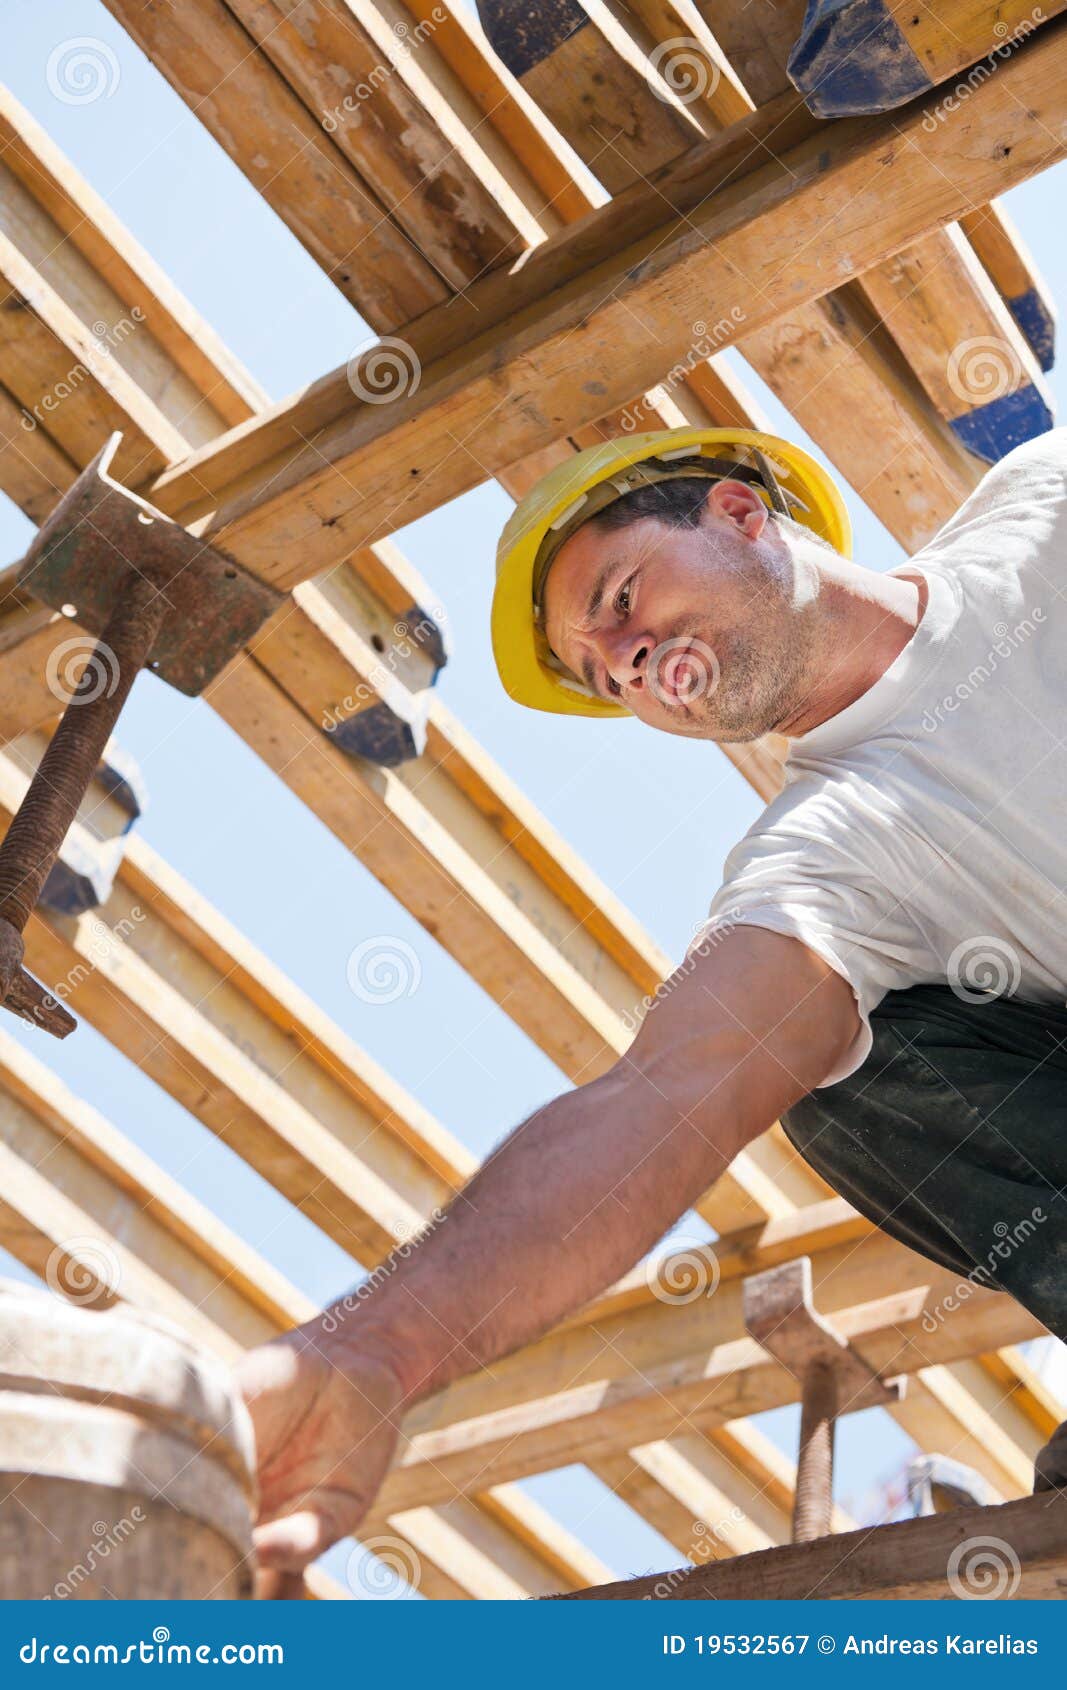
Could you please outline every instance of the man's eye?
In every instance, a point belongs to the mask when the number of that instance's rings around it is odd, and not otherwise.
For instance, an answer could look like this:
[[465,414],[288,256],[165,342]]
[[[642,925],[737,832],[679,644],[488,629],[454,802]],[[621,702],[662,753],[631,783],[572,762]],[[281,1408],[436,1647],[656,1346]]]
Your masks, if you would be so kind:
[[615,607],[617,612],[623,615],[628,614],[631,606],[631,583],[627,582],[620,588],[615,600]]
[[606,676],[606,690],[612,696],[621,696],[621,688],[618,682],[610,674]]

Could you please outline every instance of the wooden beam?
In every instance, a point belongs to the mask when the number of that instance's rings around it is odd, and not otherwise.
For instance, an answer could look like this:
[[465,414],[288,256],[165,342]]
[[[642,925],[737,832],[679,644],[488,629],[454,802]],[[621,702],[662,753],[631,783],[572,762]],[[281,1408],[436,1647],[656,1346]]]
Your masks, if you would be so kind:
[[767,1600],[940,1600],[996,1596],[1028,1600],[1061,1598],[1067,1577],[1067,1497],[1058,1492],[988,1508],[962,1509],[749,1555],[725,1562],[618,1583],[577,1593],[578,1599]]
[[[137,345],[147,337],[164,350],[197,397],[205,418],[199,438],[207,438],[246,419],[266,406],[266,394],[117,219],[106,203],[75,170],[38,124],[8,90],[0,87],[0,146],[4,175],[0,198],[0,214],[5,230],[14,240],[16,227],[38,236],[36,262],[73,303],[81,289],[85,309],[111,327],[126,312],[137,311],[136,324],[146,334],[117,340],[112,349],[121,362],[132,338]],[[157,400],[178,391],[179,403],[172,414],[182,416],[182,431],[193,444],[199,439],[188,406],[181,401],[182,383],[172,376],[160,386]],[[86,262],[81,267],[70,264],[71,248]],[[21,193],[13,192],[13,181],[20,185]],[[60,261],[58,248],[67,249]]]
[[1051,295],[1009,214],[999,202],[995,200],[960,218],[960,226],[1028,341],[1041,369],[1047,371],[1053,366],[1055,354],[1056,308]]
[[[1060,23],[1046,26],[973,95],[965,137],[956,125],[922,132],[922,109],[913,105],[889,118],[834,124],[738,181],[723,185],[724,165],[744,124],[706,146],[702,165],[686,158],[678,173],[628,193],[536,251],[502,291],[497,277],[486,277],[450,308],[448,322],[434,312],[411,329],[410,342],[423,367],[421,384],[389,405],[339,406],[338,377],[329,378],[291,406],[231,435],[154,483],[154,499],[222,544],[262,577],[289,586],[472,486],[488,472],[552,442],[564,414],[573,427],[643,389],[665,361],[683,355],[707,297],[745,298],[744,332],[751,333],[826,292],[827,271],[818,232],[832,219],[839,252],[834,278],[842,283],[1003,188],[1053,163],[1067,150],[1063,121],[1067,37]],[[574,387],[575,363],[596,372],[595,394]],[[664,197],[686,215],[663,220]]]
[[[493,1374],[464,1379],[414,1411],[406,1426],[412,1440],[400,1494],[441,1478],[462,1487],[464,1464],[514,1460],[525,1469],[563,1464],[581,1444],[586,1460],[721,1423],[796,1399],[797,1384],[744,1335],[740,1286],[747,1275],[803,1253],[813,1258],[816,1302],[879,1370],[917,1372],[1039,1334],[1041,1325],[1008,1298],[977,1290],[948,1318],[941,1318],[941,1300],[956,1287],[956,1279],[879,1233],[838,1198],[715,1245],[708,1260],[715,1295],[675,1304],[658,1298],[646,1274],[636,1275],[536,1344],[494,1365]],[[879,1303],[888,1284],[895,1296]]]
[[[125,1300],[172,1319],[198,1343],[232,1364],[243,1349],[265,1342],[314,1314],[314,1306],[222,1222],[0,1029],[0,1191],[0,1243],[56,1291],[94,1308]],[[601,1562],[519,1492],[505,1486],[475,1504],[462,1498],[441,1510],[419,1509],[407,1519],[385,1521],[386,1532],[410,1550],[422,1594],[438,1597],[537,1596],[594,1582],[606,1572]]]

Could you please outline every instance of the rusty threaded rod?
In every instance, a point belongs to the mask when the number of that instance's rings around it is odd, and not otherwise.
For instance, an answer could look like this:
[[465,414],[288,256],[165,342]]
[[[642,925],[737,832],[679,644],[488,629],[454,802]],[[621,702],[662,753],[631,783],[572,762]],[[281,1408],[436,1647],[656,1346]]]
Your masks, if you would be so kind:
[[[84,669],[78,685],[0,847],[0,918],[22,933],[91,780],[137,673],[151,654],[168,604],[165,595],[144,576],[131,575]],[[114,685],[99,690],[100,675],[114,668]]]
[[794,1503],[792,1536],[794,1542],[808,1542],[829,1534],[832,1521],[832,1498],[835,1420],[838,1406],[837,1373],[832,1363],[816,1360],[806,1370],[803,1382],[801,1428]]

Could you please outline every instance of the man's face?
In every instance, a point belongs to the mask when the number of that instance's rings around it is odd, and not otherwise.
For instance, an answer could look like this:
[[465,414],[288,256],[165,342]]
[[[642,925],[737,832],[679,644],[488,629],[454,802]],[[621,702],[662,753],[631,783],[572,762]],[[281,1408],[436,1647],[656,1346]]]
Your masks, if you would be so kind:
[[749,740],[771,730],[789,714],[806,682],[806,620],[798,614],[794,563],[790,549],[757,494],[741,482],[714,483],[698,527],[671,527],[657,518],[642,518],[617,531],[586,523],[564,545],[550,567],[545,590],[545,628],[554,653],[599,696],[620,702],[646,724],[674,734],[728,741]]

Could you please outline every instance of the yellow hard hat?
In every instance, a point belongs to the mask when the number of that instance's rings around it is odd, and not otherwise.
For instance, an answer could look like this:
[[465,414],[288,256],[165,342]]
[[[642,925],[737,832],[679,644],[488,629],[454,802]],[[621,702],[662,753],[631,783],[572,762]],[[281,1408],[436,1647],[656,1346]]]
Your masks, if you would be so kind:
[[605,442],[577,453],[545,475],[517,505],[505,527],[498,546],[491,623],[492,646],[500,678],[509,696],[526,706],[550,712],[606,717],[629,714],[622,705],[593,696],[553,658],[542,628],[538,601],[551,560],[573,532],[598,511],[637,486],[660,480],[702,475],[712,479],[741,478],[752,482],[772,509],[787,514],[846,556],[851,555],[851,527],[846,507],[833,481],[806,450],[762,431],[720,428],[681,428],[640,434]]

